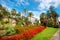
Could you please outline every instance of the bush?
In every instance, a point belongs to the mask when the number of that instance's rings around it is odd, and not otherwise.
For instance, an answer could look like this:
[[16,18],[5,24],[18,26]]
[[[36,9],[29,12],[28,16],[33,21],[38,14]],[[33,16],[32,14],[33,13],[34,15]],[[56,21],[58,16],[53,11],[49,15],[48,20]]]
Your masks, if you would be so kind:
[[15,29],[10,25],[4,25],[4,30],[6,31],[2,32],[4,31],[0,32],[1,34],[0,35],[3,36],[8,36],[12,35],[16,33]]
[[54,26],[54,22],[51,18],[49,21],[48,19],[48,27],[53,27]]
[[54,28],[59,28],[59,26],[58,25],[54,25]]

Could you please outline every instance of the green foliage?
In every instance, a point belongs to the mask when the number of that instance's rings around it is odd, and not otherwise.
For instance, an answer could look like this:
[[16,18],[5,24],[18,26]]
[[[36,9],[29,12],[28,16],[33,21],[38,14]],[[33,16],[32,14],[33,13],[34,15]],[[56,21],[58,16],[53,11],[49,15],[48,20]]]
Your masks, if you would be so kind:
[[23,23],[25,22],[21,21],[16,23],[18,28],[19,27],[20,27],[25,24]]
[[34,24],[38,25],[39,24],[39,20],[35,20],[35,23]]
[[[49,27],[50,26],[53,26],[58,25],[57,22],[58,20],[57,19],[59,16],[54,9],[54,7],[52,5],[49,10],[48,10],[46,14],[44,13],[41,14],[40,17],[41,24],[45,23],[46,24],[47,23]],[[44,22],[45,20],[48,21],[46,23]],[[52,19],[53,19],[53,20],[52,21]]]
[[45,13],[42,13],[40,16],[41,25],[46,26],[47,24],[47,17]]
[[9,22],[9,21],[5,21],[4,24],[10,23]]
[[44,20],[45,13],[42,13],[40,16],[40,21]]
[[23,11],[25,15],[26,17],[27,15],[27,9],[25,7]]
[[[7,36],[14,35],[16,33],[15,29],[10,25],[6,24],[4,26],[4,31],[0,32],[0,35],[3,36]],[[3,34],[2,35],[2,33],[3,33]]]
[[58,25],[55,23],[57,23],[57,19],[59,16],[55,10],[53,6],[50,7],[50,12],[51,16],[54,20],[54,25]]
[[10,25],[5,25],[5,30],[6,28],[7,35],[12,35],[16,33],[15,29]]
[[31,13],[33,12],[29,12],[28,16],[31,17],[35,14]]
[[48,21],[48,27],[52,27],[54,25],[54,21],[51,19],[49,20]]

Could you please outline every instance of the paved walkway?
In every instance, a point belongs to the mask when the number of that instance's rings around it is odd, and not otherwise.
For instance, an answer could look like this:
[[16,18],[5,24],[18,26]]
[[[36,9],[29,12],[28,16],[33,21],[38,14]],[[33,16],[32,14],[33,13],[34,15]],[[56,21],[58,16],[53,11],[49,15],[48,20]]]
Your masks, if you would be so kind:
[[51,39],[52,40],[60,40],[59,37],[60,33],[59,35],[60,31],[60,27],[56,33],[55,33]]

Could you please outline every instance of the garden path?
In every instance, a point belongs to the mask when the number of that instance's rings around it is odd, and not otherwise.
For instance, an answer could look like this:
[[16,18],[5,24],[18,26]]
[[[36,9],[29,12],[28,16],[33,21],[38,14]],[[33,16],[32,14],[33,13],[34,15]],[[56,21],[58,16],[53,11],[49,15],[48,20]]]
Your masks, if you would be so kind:
[[52,40],[60,40],[59,36],[60,34],[60,27],[56,33],[55,33],[51,39]]

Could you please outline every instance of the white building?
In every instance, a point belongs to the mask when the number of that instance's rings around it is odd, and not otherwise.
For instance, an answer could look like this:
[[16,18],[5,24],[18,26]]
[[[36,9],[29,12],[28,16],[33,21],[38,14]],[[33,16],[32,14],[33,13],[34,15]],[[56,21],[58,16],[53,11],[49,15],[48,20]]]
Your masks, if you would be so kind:
[[40,20],[38,18],[32,17],[28,17],[28,20],[32,22],[33,25],[36,21],[36,20]]

